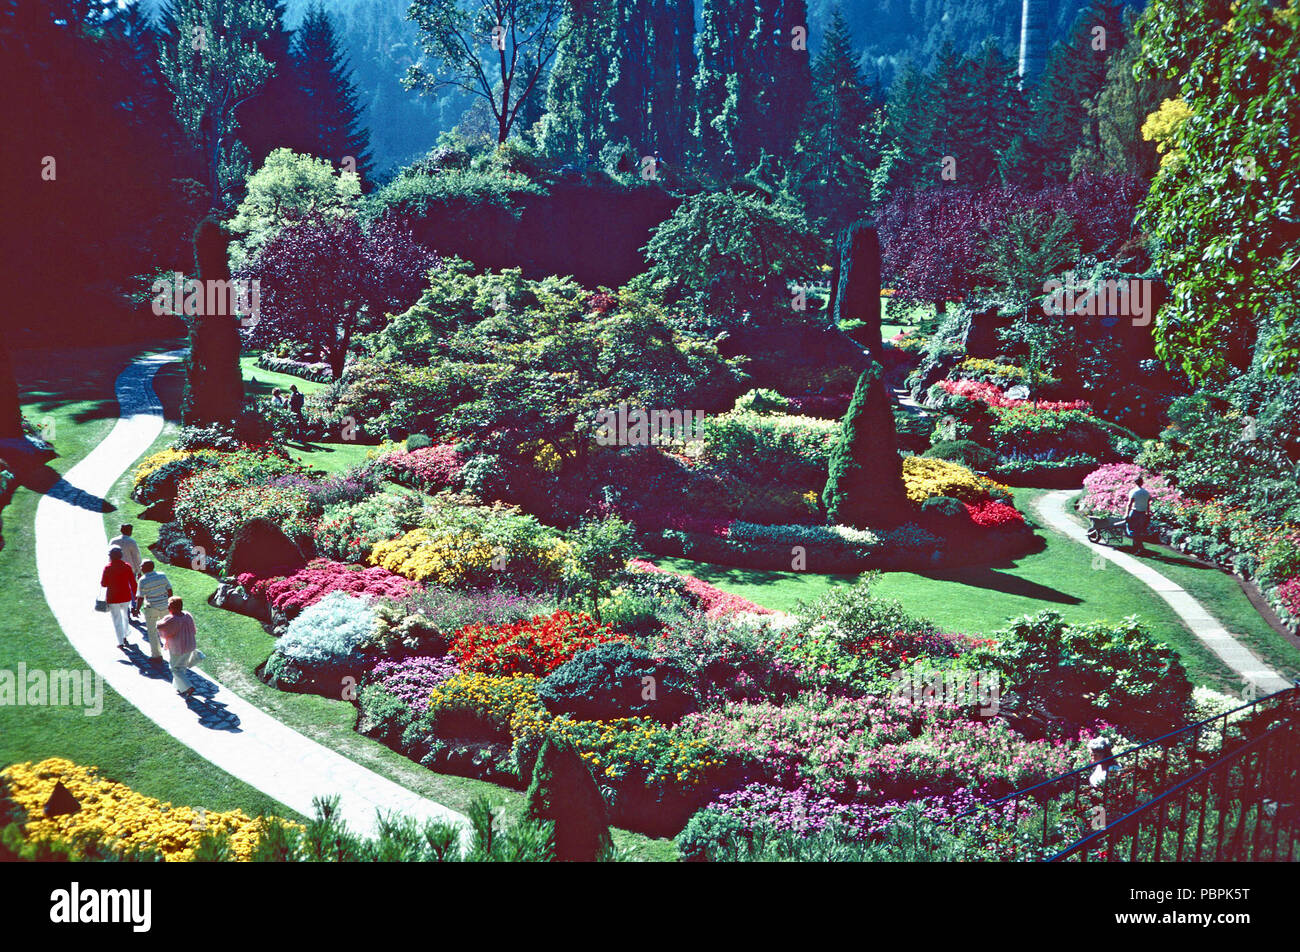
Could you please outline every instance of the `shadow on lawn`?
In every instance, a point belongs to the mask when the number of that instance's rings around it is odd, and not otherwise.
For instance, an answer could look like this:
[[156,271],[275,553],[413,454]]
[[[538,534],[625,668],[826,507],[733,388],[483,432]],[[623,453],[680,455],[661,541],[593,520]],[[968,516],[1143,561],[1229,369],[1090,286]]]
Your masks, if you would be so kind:
[[1036,600],[1066,605],[1078,605],[1083,603],[1082,599],[1050,587],[987,567],[977,568],[972,567],[944,572],[929,571],[917,574],[936,581],[947,582],[1014,595]]

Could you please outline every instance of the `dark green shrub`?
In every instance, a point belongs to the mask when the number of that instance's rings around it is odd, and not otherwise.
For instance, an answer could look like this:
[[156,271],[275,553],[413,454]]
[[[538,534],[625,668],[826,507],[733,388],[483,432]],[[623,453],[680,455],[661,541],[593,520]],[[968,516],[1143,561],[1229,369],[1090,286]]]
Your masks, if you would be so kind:
[[830,520],[837,524],[861,527],[896,525],[907,510],[908,503],[902,480],[901,463],[896,450],[896,438],[889,401],[884,390],[883,371],[879,363],[874,363],[859,377],[850,406],[843,419],[841,434],[830,454],[828,478],[823,496]]
[[551,673],[538,686],[538,696],[550,711],[569,715],[582,720],[602,720],[631,717],[648,717],[671,724],[696,708],[696,700],[690,687],[691,681],[685,670],[675,661],[654,659],[643,649],[623,643],[607,643],[581,653]]
[[432,439],[427,435],[419,433],[413,433],[407,437],[405,445],[408,452],[428,447],[433,445]]
[[940,496],[927,499],[921,505],[922,513],[931,517],[945,519],[954,519],[966,516],[966,511],[960,500],[949,497]]
[[675,841],[681,859],[691,862],[706,862],[714,859],[722,849],[730,847],[737,841],[748,841],[750,835],[747,823],[736,815],[712,809],[706,808],[693,815]]
[[971,440],[950,440],[937,443],[924,452],[923,456],[961,463],[971,469],[982,472],[990,471],[999,462],[997,453]]
[[587,765],[569,743],[548,737],[539,753],[526,796],[528,818],[538,821],[548,821],[554,824],[551,841],[554,849],[554,858],[559,861],[596,861],[611,845],[606,818],[605,803]]
[[196,556],[196,546],[179,522],[172,521],[159,526],[157,542],[148,547],[155,557],[166,564],[187,567],[194,567],[193,562]]

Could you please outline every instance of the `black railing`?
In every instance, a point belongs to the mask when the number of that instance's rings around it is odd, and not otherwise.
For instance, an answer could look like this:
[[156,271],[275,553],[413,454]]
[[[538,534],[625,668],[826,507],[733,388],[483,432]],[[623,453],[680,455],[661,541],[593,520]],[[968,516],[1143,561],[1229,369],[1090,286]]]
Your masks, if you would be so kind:
[[[984,857],[1005,860],[1200,860],[1211,849],[1215,859],[1240,858],[1292,859],[1300,843],[1295,835],[1298,776],[1300,772],[1300,690],[1291,687],[979,806],[950,821]],[[1272,852],[1241,851],[1240,832],[1253,815],[1254,839],[1272,843]],[[1189,823],[1196,827],[1195,840],[1189,840]]]

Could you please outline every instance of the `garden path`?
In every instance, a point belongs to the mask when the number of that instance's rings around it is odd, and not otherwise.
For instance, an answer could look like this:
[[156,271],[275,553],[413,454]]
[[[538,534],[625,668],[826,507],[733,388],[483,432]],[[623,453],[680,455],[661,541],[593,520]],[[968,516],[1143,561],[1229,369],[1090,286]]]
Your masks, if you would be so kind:
[[1205,608],[1184,589],[1132,555],[1107,546],[1089,542],[1086,528],[1067,512],[1065,503],[1080,490],[1059,490],[1043,494],[1037,501],[1037,508],[1049,527],[1092,549],[1096,557],[1105,559],[1144,582],[1174,610],[1195,636],[1248,684],[1254,684],[1261,695],[1292,687],[1289,682],[1233,637]]
[[[50,608],[72,646],[111,687],[173,737],[221,769],[306,816],[314,816],[313,797],[339,795],[339,813],[355,833],[374,835],[378,810],[454,823],[468,830],[465,816],[424,798],[300,734],[206,676],[195,677],[196,694],[182,701],[172,689],[169,673],[152,669],[140,647],[145,637],[134,628],[130,657],[117,649],[109,617],[92,610],[107,549],[102,498],[163,430],[162,409],[151,383],[162,364],[182,358],[184,351],[145,356],[130,364],[115,382],[120,415],[109,435],[78,463],[39,501],[35,519],[37,571]],[[199,645],[203,646],[203,620],[198,617]]]

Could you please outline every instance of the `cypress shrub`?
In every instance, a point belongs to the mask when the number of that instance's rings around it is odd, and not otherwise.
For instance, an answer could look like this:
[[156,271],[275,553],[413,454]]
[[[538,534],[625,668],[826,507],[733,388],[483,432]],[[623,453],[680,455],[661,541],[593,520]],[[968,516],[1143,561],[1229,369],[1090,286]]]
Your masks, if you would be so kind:
[[597,860],[611,844],[606,817],[606,806],[588,767],[573,747],[567,742],[548,737],[540,750],[527,793],[527,816],[532,819],[553,822],[552,842],[555,860],[589,862]]
[[896,448],[896,436],[890,403],[884,388],[882,366],[874,361],[859,377],[850,405],[843,419],[840,437],[831,452],[824,498],[830,523],[860,527],[896,526],[911,511],[902,479],[901,461]]

